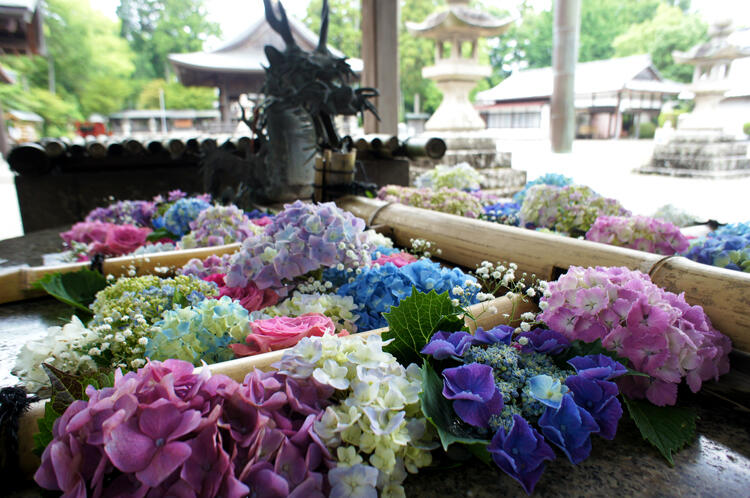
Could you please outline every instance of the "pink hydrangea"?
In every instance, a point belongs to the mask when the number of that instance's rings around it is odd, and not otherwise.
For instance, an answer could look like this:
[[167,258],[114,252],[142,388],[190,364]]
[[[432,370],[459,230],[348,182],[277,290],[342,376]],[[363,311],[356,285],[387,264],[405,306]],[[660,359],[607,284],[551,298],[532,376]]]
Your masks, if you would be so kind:
[[680,231],[678,227],[668,222],[645,216],[599,216],[586,234],[586,239],[592,241],[666,255],[671,255],[686,251],[689,246],[688,240]]
[[97,221],[81,222],[75,224],[69,231],[63,232],[60,235],[67,247],[71,247],[73,242],[89,244],[96,242],[103,243],[106,239],[108,234],[116,225],[112,223]]
[[322,495],[327,470],[335,465],[332,455],[312,430],[313,424],[321,418],[333,389],[313,381],[293,379],[278,373],[250,372],[242,384],[222,375],[211,375],[205,368],[197,374],[190,363],[176,360],[151,362],[137,372],[116,373],[114,387],[97,390],[90,386],[86,390],[89,401],[75,401],[53,425],[53,440],[45,449],[35,480],[42,488],[61,491],[67,496],[217,496],[238,497],[257,494],[261,489],[270,496],[286,496],[295,491],[301,496]]
[[[233,344],[229,345],[238,357],[248,356],[294,346],[304,337],[321,336],[325,334],[335,334],[335,325],[329,317],[318,313],[308,313],[297,317],[290,317],[282,316],[254,321],[250,325],[254,332],[246,337],[247,344]],[[347,331],[342,331],[337,335],[341,336],[348,335]]]
[[698,392],[703,381],[717,378],[729,370],[728,354],[731,350],[731,340],[715,329],[701,307],[688,305],[683,294],[678,295],[659,288],[645,274],[625,268],[590,268],[572,267],[559,280],[550,284],[548,296],[542,299],[543,313],[538,317],[550,327],[562,333],[569,339],[590,342],[601,339],[604,347],[630,360],[634,369],[651,377],[626,376],[620,382],[621,389],[631,397],[647,398],[656,405],[673,405],[676,401],[678,384],[684,379],[693,392]]
[[371,265],[378,264],[382,266],[387,263],[393,263],[396,267],[400,268],[414,262],[415,262],[419,259],[414,256],[405,252],[399,252],[387,255],[384,254],[380,256],[375,260],[371,262]]

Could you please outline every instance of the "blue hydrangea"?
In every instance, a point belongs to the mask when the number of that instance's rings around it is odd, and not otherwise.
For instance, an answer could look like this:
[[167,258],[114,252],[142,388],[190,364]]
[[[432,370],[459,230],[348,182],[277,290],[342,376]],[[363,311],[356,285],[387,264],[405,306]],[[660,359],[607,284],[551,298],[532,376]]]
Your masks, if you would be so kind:
[[202,199],[196,198],[187,198],[176,201],[165,213],[163,219],[164,226],[171,234],[182,236],[190,230],[190,222],[196,219],[201,212],[211,206],[209,203]]
[[750,272],[750,233],[745,233],[741,235],[735,235],[743,230],[735,226],[728,226],[724,232],[717,231],[692,243],[690,248],[685,255],[688,258],[701,263],[738,271]]
[[188,307],[164,311],[161,320],[154,325],[154,331],[146,346],[146,356],[154,360],[162,361],[170,358],[189,361],[198,367],[202,360],[210,364],[233,359],[234,355],[228,345],[232,343],[242,343],[251,331],[248,311],[237,302],[225,296],[220,299],[205,299]]
[[559,186],[561,187],[573,184],[573,180],[570,178],[559,174],[549,173],[534,180],[527,182],[523,189],[515,194],[513,197],[513,201],[518,204],[522,204],[529,189],[534,186],[541,184]]
[[507,225],[517,226],[519,223],[520,217],[519,213],[521,208],[521,205],[515,202],[501,202],[484,206],[484,212],[481,219]]
[[474,277],[467,275],[457,268],[451,270],[441,267],[438,263],[423,259],[400,268],[390,263],[361,269],[352,282],[347,283],[338,289],[338,294],[353,296],[355,303],[360,305],[358,328],[364,331],[386,326],[387,322],[381,314],[388,312],[403,299],[411,294],[413,285],[420,292],[428,292],[434,289],[437,293],[450,292],[452,298],[458,298],[452,294],[452,289],[458,286],[465,290],[465,296],[471,304],[476,302],[476,288],[467,286],[467,282],[477,282]]

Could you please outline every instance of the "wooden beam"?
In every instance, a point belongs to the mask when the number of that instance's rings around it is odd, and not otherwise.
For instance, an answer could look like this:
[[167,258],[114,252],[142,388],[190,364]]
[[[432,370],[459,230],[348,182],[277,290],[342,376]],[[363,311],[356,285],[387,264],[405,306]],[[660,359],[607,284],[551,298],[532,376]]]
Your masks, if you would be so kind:
[[377,88],[381,95],[374,100],[382,121],[378,121],[370,114],[366,112],[364,124],[365,133],[381,133],[396,135],[398,130],[400,99],[399,76],[398,36],[400,21],[398,0],[361,0],[362,55],[364,63],[361,86]]

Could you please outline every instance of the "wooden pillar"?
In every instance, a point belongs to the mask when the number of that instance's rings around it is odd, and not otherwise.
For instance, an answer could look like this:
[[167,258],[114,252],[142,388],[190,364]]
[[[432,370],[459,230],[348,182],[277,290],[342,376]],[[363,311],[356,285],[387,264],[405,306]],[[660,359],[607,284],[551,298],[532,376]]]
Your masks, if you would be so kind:
[[398,0],[361,0],[362,55],[364,63],[361,86],[377,88],[381,95],[373,100],[381,118],[379,122],[371,113],[365,113],[364,126],[365,133],[380,133],[397,135],[398,129],[400,97],[399,76],[398,37],[400,21]]
[[229,98],[228,89],[226,84],[222,84],[219,88],[219,101],[220,119],[223,126],[221,127],[228,129],[231,121],[230,110],[230,105]]
[[551,144],[553,152],[571,152],[575,131],[575,109],[574,105],[575,95],[574,80],[575,70],[578,54],[578,44],[580,20],[580,0],[556,0],[554,7],[553,61],[553,91],[551,101]]
[[7,133],[7,130],[4,119],[4,110],[0,104],[0,154],[2,154],[3,158],[7,158],[7,155],[9,151],[9,145]]

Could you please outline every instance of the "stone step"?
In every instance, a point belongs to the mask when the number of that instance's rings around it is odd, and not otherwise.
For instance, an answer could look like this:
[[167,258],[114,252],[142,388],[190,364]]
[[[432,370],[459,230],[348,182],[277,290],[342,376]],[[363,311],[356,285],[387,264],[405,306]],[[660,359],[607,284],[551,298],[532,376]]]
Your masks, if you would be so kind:
[[654,156],[671,155],[687,156],[696,155],[722,155],[739,156],[747,154],[748,144],[744,142],[703,143],[680,143],[670,142],[670,143],[654,146]]
[[708,171],[730,171],[735,170],[750,169],[750,158],[744,157],[717,157],[685,158],[675,157],[670,159],[654,158],[650,166],[657,168],[669,168]]
[[515,170],[508,168],[490,168],[481,170],[481,174],[486,178],[481,184],[482,189],[510,189],[515,188],[519,190],[526,184],[526,171],[519,170]]

